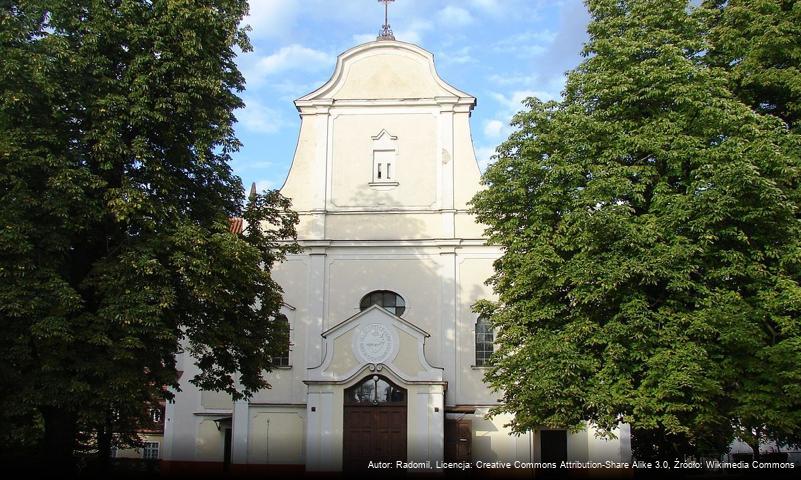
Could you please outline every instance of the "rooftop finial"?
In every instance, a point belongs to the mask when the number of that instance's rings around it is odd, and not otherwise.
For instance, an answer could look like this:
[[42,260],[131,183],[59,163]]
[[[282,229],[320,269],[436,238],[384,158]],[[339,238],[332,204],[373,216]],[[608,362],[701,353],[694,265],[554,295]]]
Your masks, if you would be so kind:
[[385,21],[383,26],[378,35],[377,40],[395,40],[395,38],[388,22],[388,4],[393,2],[396,0],[378,0],[379,3],[383,3],[385,7]]

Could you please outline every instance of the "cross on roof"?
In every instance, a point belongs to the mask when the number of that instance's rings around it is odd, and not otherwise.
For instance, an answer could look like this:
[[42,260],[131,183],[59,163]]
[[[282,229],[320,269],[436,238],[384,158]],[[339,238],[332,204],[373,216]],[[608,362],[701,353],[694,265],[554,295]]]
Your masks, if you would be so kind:
[[393,2],[396,0],[378,0],[379,3],[383,3],[385,8],[385,19],[384,24],[378,35],[377,40],[395,40],[395,38],[388,22],[388,4]]

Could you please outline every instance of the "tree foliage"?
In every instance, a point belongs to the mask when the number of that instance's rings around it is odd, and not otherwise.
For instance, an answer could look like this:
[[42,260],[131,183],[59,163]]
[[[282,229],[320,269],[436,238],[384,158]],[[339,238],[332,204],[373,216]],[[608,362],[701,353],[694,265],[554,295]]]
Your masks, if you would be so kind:
[[705,16],[708,25],[709,49],[705,56],[707,64],[728,70],[729,88],[741,99],[759,112],[774,115],[782,119],[797,133],[801,133],[801,77],[801,42],[801,4],[793,0],[706,0],[698,13]]
[[[474,210],[492,242],[504,248],[491,281],[499,301],[480,303],[476,309],[490,315],[498,331],[498,348],[485,379],[503,394],[503,404],[494,411],[514,413],[512,425],[517,432],[539,427],[579,428],[588,420],[608,434],[622,422],[631,424],[635,454],[640,458],[723,452],[735,434],[744,437],[757,430],[774,438],[797,441],[801,436],[801,261],[799,211],[800,142],[788,127],[800,92],[788,85],[788,97],[773,102],[767,64],[778,60],[756,47],[746,52],[714,42],[737,35],[724,29],[741,28],[740,15],[776,1],[732,2],[695,9],[682,0],[588,0],[591,19],[583,63],[569,73],[563,101],[544,103],[532,98],[513,120],[516,131],[498,148],[496,159],[482,178],[486,188],[473,199]],[[798,48],[797,24],[784,29]],[[788,71],[798,72],[798,57],[790,53]]]
[[[234,110],[244,105],[237,95],[245,84],[234,62],[237,49],[249,50],[248,38],[238,24],[248,9],[245,0],[48,0],[6,2],[0,12],[0,317],[0,409],[8,422],[25,425],[43,421],[48,454],[68,457],[79,431],[109,432],[120,419],[140,418],[150,404],[171,395],[166,387],[178,388],[174,357],[183,344],[198,361],[202,372],[193,382],[205,389],[224,390],[240,398],[268,385],[264,376],[276,348],[269,325],[281,306],[280,288],[270,276],[271,265],[296,248],[294,226],[297,221],[288,201],[275,191],[252,197],[246,206],[241,180],[230,169],[231,154],[241,146],[233,133]],[[228,219],[243,215],[250,226],[240,235],[230,233]]]

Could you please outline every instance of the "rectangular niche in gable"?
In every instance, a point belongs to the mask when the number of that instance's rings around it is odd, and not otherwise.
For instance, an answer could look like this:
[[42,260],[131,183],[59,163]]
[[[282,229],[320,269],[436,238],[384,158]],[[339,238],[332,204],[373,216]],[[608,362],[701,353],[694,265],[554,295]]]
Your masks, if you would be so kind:
[[371,186],[398,186],[398,160],[397,137],[389,134],[386,130],[382,129],[378,135],[372,137],[372,154],[373,162]]

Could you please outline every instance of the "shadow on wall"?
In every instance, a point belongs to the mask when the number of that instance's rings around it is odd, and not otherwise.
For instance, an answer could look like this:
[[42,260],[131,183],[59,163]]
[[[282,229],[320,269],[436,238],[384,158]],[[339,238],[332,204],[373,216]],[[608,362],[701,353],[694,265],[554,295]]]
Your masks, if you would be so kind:
[[[429,333],[425,348],[426,357],[433,366],[442,367],[447,365],[443,350],[444,344],[453,344],[456,384],[449,386],[447,396],[457,396],[458,403],[496,404],[497,395],[491,393],[483,383],[484,369],[470,368],[476,364],[475,351],[475,325],[478,315],[472,312],[472,305],[480,299],[492,297],[491,289],[484,285],[485,278],[492,274],[491,260],[485,259],[453,258],[453,250],[444,249],[440,251],[407,246],[399,248],[368,246],[353,254],[347,253],[328,259],[328,298],[324,329],[330,328],[359,312],[361,298],[374,290],[388,290],[400,294],[406,302],[406,310],[402,317]],[[337,214],[329,216],[358,220],[346,222],[341,230],[341,239],[367,241],[387,239],[441,239],[442,218],[439,212],[415,214],[376,212],[353,214]],[[372,191],[367,194],[374,199],[377,195],[388,209],[401,207],[399,203],[387,195]],[[455,331],[447,331],[442,320],[444,312],[456,311]],[[355,204],[363,201],[362,193],[356,192],[352,199]],[[461,272],[465,278],[457,278],[455,270]],[[460,262],[462,268],[455,268],[453,261]]]
[[335,208],[329,211],[326,220],[325,239],[338,240],[394,240],[442,238],[443,234],[441,215],[437,209],[418,209],[414,211],[403,211],[405,205],[388,190],[380,190],[388,187],[368,187],[355,191],[349,200],[348,205],[372,205],[372,209],[367,208],[351,210]]
[[[429,248],[425,250],[420,247],[407,246],[401,247],[373,246],[368,243],[363,247],[337,252],[328,258],[327,279],[326,283],[328,287],[324,329],[330,328],[359,312],[361,299],[372,291],[385,290],[397,293],[404,299],[406,308],[401,317],[429,333],[431,337],[426,340],[425,353],[428,360],[435,366],[442,366],[442,350],[440,316],[443,291],[440,255]],[[441,222],[439,213],[411,215],[406,213],[391,213],[378,211],[366,213],[340,213],[328,216],[327,222],[334,218],[341,222],[336,226],[338,239],[360,241],[419,239],[434,239],[439,232],[430,232],[430,225],[420,217],[430,217],[437,223]],[[370,191],[366,193],[357,191],[352,200],[355,204],[363,200],[366,194],[373,202],[377,198],[389,210],[400,207],[399,203],[383,192]]]

